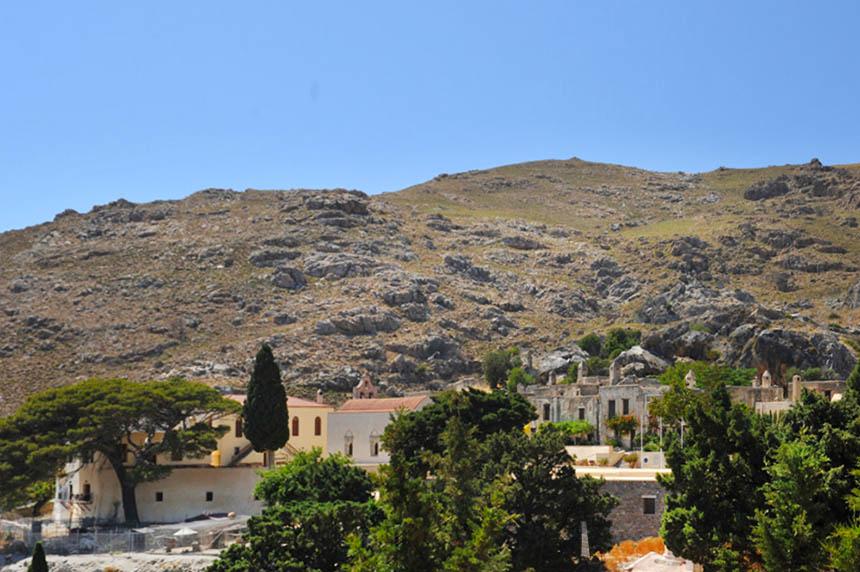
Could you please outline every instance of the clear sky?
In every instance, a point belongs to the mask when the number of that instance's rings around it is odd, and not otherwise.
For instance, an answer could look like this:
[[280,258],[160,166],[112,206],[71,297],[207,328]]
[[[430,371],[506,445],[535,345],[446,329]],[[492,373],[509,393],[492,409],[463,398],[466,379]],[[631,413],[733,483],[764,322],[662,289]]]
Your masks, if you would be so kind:
[[205,187],[249,188],[349,187],[373,193],[396,190],[444,173],[537,159],[578,157],[663,170],[703,171],[725,166],[757,166],[820,159],[827,163],[860,162],[860,2],[724,1],[446,1],[418,2],[230,1],[26,1],[2,2],[0,22],[0,231],[42,222],[66,208],[81,210],[122,197],[135,201],[178,198]]

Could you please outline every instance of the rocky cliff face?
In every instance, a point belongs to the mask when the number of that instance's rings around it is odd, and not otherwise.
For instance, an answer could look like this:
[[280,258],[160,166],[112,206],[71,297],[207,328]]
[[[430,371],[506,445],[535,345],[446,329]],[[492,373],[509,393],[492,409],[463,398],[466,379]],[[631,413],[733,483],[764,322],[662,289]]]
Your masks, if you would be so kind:
[[479,373],[479,358],[488,347],[518,345],[540,355],[565,346],[585,332],[622,324],[643,329],[643,347],[665,359],[718,357],[731,363],[772,368],[822,366],[845,375],[856,359],[848,345],[857,336],[860,239],[856,230],[860,191],[860,168],[828,168],[816,163],[758,170],[722,170],[698,175],[659,173],[574,160],[531,163],[440,177],[398,193],[369,197],[357,191],[201,191],[181,200],[137,205],[121,200],[81,214],[67,210],[49,223],[0,235],[0,407],[7,412],[32,391],[94,375],[147,379],[179,375],[225,384],[244,384],[256,346],[265,340],[274,347],[293,393],[347,392],[364,368],[375,372],[390,393],[435,387]]

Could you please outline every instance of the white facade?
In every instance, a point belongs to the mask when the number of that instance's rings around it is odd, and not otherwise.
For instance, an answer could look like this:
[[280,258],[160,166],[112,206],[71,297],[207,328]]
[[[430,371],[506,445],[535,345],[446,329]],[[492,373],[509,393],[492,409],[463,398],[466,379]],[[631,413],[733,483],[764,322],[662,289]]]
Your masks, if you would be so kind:
[[[262,505],[253,499],[253,492],[265,462],[264,454],[253,450],[244,433],[240,416],[230,414],[212,420],[212,424],[228,427],[226,433],[219,439],[215,450],[200,458],[173,458],[168,454],[157,455],[157,464],[172,467],[172,472],[165,479],[139,484],[135,490],[140,521],[148,523],[180,522],[199,515],[235,512],[244,515],[260,513]],[[62,476],[57,478],[53,517],[54,522],[75,526],[84,522],[115,523],[124,521],[120,488],[113,469],[103,456],[97,454],[90,463],[75,461],[66,465]],[[325,452],[328,414],[333,408],[327,404],[288,397],[291,433],[290,439],[284,448],[275,453],[276,465],[288,461],[297,450],[321,449]],[[231,399],[242,402],[245,396],[231,395]],[[132,435],[133,440],[145,438],[141,435]]]
[[391,455],[381,447],[381,438],[387,425],[398,412],[416,411],[430,403],[430,398],[425,396],[418,396],[406,398],[375,399],[354,399],[347,402],[338,410],[328,415],[328,433],[327,450],[329,454],[342,453],[351,458],[356,465],[369,469],[375,469],[378,465],[388,463]]
[[[135,490],[140,521],[147,523],[180,522],[197,515],[235,512],[239,514],[258,514],[262,509],[262,504],[253,498],[253,490],[259,478],[259,468],[250,466],[216,467],[179,465],[165,479],[139,484]],[[103,457],[97,456],[91,464],[70,463],[67,467],[68,476],[57,480],[57,498],[54,503],[53,521],[75,527],[86,521],[101,523],[119,523],[124,520],[119,484],[112,469]]]

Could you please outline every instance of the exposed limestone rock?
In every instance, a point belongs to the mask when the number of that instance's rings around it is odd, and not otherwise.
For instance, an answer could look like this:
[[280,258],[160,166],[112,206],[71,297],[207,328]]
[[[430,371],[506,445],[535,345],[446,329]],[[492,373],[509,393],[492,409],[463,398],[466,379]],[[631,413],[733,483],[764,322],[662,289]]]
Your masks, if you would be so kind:
[[624,377],[634,375],[632,376],[642,377],[656,375],[666,370],[669,365],[666,361],[637,345],[622,353],[612,362],[611,368],[618,368]]
[[272,281],[275,286],[286,289],[296,290],[306,286],[307,282],[304,273],[300,270],[296,268],[283,266],[276,268],[272,276]]

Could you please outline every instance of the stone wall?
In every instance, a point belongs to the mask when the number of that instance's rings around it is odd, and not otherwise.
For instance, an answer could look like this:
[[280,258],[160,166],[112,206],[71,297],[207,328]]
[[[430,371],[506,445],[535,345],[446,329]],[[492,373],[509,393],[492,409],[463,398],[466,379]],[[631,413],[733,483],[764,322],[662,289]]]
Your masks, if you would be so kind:
[[[659,536],[659,531],[661,519],[665,506],[665,491],[656,480],[609,480],[604,483],[603,490],[617,497],[620,502],[610,514],[613,542],[617,543],[624,540],[638,540],[646,537]],[[656,496],[655,514],[644,514],[643,496]]]

